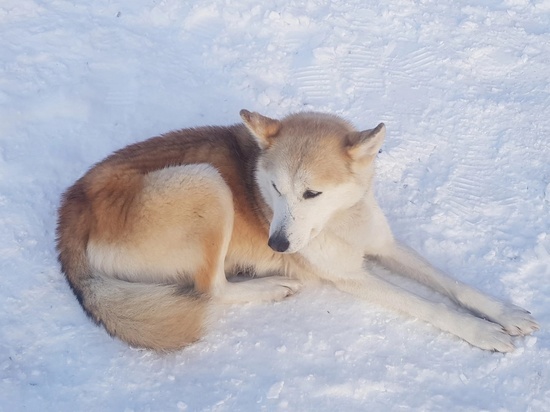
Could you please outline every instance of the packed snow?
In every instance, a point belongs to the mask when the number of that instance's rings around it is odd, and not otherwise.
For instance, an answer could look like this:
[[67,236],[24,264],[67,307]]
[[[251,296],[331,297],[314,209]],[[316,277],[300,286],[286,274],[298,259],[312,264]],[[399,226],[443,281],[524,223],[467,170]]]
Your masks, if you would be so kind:
[[[348,0],[202,1],[156,0],[3,0],[0,4],[0,305],[0,411],[530,411],[550,411],[550,0],[411,0],[380,1]],[[176,353],[162,354],[130,348],[87,320],[61,274],[54,247],[56,211],[61,193],[94,163],[122,146],[177,128],[238,122],[242,107],[275,117],[302,110],[321,110],[342,115],[364,130],[385,121],[389,134],[378,160],[377,194],[397,236],[446,271],[488,293],[529,309],[542,326],[533,336],[516,339],[517,350],[510,354],[485,352],[428,325],[372,305],[326,286],[312,285],[283,302],[261,305],[229,306],[200,342]]]

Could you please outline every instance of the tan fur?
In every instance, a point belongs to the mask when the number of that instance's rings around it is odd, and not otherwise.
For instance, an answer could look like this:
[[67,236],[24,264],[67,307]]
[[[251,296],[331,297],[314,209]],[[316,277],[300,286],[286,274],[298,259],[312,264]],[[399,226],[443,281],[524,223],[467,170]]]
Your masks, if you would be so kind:
[[201,335],[215,285],[215,277],[225,270],[230,275],[253,267],[260,275],[275,272],[282,267],[281,258],[266,245],[268,221],[258,211],[262,206],[251,174],[259,150],[257,144],[242,125],[182,130],[130,146],[117,152],[95,166],[64,194],[57,228],[59,259],[70,285],[87,313],[111,333],[132,345],[162,350],[174,349],[193,342]]
[[280,121],[263,116],[258,113],[253,113],[243,109],[240,114],[245,124],[252,133],[257,137],[262,148],[267,148],[271,145],[272,139],[275,136],[279,133],[281,127],[281,123]]
[[[316,171],[309,176],[318,182],[310,182],[314,185],[325,184],[337,184],[346,180],[350,170],[350,162],[343,161],[339,162],[323,162],[319,160],[331,158],[335,154],[345,153],[344,145],[348,142],[342,140],[342,136],[354,131],[351,125],[340,118],[326,114],[312,113],[302,113],[288,116],[280,127],[280,133],[271,138],[271,141],[277,143],[278,150],[265,153],[261,160],[266,168],[271,168],[275,165],[287,166],[284,159],[293,158],[297,152],[302,154],[302,162],[298,165],[301,172]],[[296,139],[295,136],[308,136],[308,139]]]
[[[208,127],[176,131],[126,147],[94,166],[63,194],[57,229],[57,248],[62,269],[74,293],[87,314],[110,333],[131,345],[159,350],[174,350],[201,338],[213,310],[220,304],[279,300],[297,291],[301,280],[323,279],[346,291],[421,318],[484,349],[508,351],[514,347],[507,334],[527,334],[539,327],[526,312],[493,300],[470,288],[444,276],[413,253],[395,242],[390,229],[373,193],[374,159],[384,139],[385,128],[382,123],[372,130],[358,131],[338,116],[316,113],[300,113],[277,120],[243,110],[241,114],[244,124],[225,127]],[[489,322],[445,309],[440,317],[441,307],[404,293],[365,272],[364,256],[384,263],[448,296],[469,310],[495,322]],[[227,279],[238,272],[257,278],[246,282],[229,283]]]

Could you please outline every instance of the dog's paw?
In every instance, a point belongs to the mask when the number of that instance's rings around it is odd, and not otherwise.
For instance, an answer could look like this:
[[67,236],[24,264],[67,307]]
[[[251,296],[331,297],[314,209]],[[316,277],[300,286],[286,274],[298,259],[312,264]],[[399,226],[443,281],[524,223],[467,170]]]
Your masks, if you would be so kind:
[[238,303],[268,302],[279,301],[294,294],[301,289],[302,284],[299,281],[279,276],[273,276],[271,277],[259,278],[238,282],[228,282],[223,289],[218,292],[217,297],[219,301],[231,304]]
[[299,281],[281,276],[271,276],[273,277],[264,278],[265,282],[271,284],[275,287],[282,288],[284,289],[282,293],[283,294],[282,298],[290,296],[298,292],[302,287],[302,283]]
[[529,312],[517,306],[510,304],[504,304],[500,315],[494,321],[500,324],[505,329],[507,333],[513,336],[522,336],[527,335],[539,330],[539,325]]
[[468,331],[463,338],[472,345],[485,350],[501,352],[505,353],[514,351],[515,347],[511,336],[501,325],[480,319],[475,321],[475,323],[469,326]]

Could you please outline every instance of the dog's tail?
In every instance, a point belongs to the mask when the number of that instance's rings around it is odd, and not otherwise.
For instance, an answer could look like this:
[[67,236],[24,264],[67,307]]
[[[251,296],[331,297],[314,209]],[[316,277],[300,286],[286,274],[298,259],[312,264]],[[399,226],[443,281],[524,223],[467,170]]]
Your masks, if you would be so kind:
[[133,346],[161,350],[175,350],[195,341],[201,337],[210,305],[208,297],[194,292],[192,287],[186,288],[178,285],[146,284],[134,283],[112,278],[94,272],[89,263],[86,252],[86,248],[91,226],[91,212],[80,180],[65,193],[59,212],[59,218],[57,230],[57,248],[62,269],[75,295],[89,317],[99,324],[103,325],[109,333]]

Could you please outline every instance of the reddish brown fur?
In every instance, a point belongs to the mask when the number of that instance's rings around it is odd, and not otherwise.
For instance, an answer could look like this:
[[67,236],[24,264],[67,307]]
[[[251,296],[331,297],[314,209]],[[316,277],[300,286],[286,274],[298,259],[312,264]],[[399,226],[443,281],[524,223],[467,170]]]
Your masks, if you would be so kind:
[[[346,122],[335,116],[312,113],[291,115],[279,121],[242,110],[243,125],[182,130],[126,147],[94,166],[64,194],[59,212],[57,247],[62,268],[70,285],[87,314],[111,334],[132,345],[161,350],[177,349],[200,338],[214,303],[270,302],[282,299],[300,289],[300,279],[325,279],[344,291],[384,304],[430,322],[484,349],[510,351],[514,347],[510,335],[527,334],[539,329],[537,323],[523,309],[500,303],[441,273],[404,246],[396,243],[372,190],[375,157],[386,135],[383,123],[373,130],[357,132]],[[365,255],[422,283],[493,323],[474,317],[466,321],[464,313],[404,292],[379,277],[364,272]],[[228,283],[225,276],[240,270],[257,274],[284,274],[294,279],[278,276],[246,282]],[[266,204],[259,190],[272,205]]]
[[[167,167],[191,163],[209,163],[218,169],[234,194],[235,219],[238,223],[234,238],[239,239],[228,253],[226,261],[229,270],[234,271],[246,266],[243,262],[263,245],[267,256],[271,257],[275,254],[265,244],[268,225],[254,210],[260,208],[251,172],[260,148],[242,125],[228,127],[210,127],[177,131],[129,146],[115,153],[96,165],[64,193],[59,213],[57,247],[62,268],[75,294],[85,310],[94,321],[104,325],[110,333],[119,337],[134,345],[162,349],[180,347],[196,339],[200,334],[201,319],[205,316],[208,298],[181,292],[185,289],[164,289],[164,295],[180,297],[169,301],[173,308],[160,310],[162,304],[149,301],[143,306],[143,290],[125,291],[124,300],[114,294],[100,298],[101,292],[94,285],[100,282],[112,282],[107,278],[99,278],[91,269],[86,254],[86,249],[90,239],[111,244],[121,241],[120,236],[126,232],[125,223],[131,222],[136,212],[134,204],[143,186],[143,178],[147,173]],[[197,274],[195,289],[203,294],[208,292],[211,283],[212,269],[216,264],[212,259]],[[215,256],[220,244],[204,244],[206,255]],[[176,310],[178,306],[195,308],[185,322],[185,311]],[[100,299],[112,299],[111,305],[101,304]],[[148,332],[145,325],[158,325]],[[131,304],[136,304],[140,310],[130,309]]]
[[[301,127],[318,129],[319,137],[340,135],[353,128],[337,117],[320,125],[314,116],[304,115],[300,121],[290,116],[282,122],[262,117],[259,121],[262,138],[256,140],[243,124],[227,127],[208,127],[176,131],[121,149],[94,166],[64,194],[59,212],[57,247],[62,268],[72,289],[86,312],[94,321],[105,326],[109,333],[133,345],[162,350],[179,348],[199,338],[207,315],[214,278],[222,272],[222,262],[227,274],[250,269],[265,272],[285,272],[301,265],[300,257],[276,254],[267,244],[271,212],[262,199],[254,179],[254,171],[260,151],[257,142],[263,140],[268,148],[269,139],[279,138],[281,129],[290,129],[290,135],[299,135]],[[152,172],[176,166],[207,163],[217,170],[228,187],[233,204],[233,227],[229,241],[214,225],[201,225],[193,244],[201,248],[198,266],[176,267],[171,278],[165,277],[162,285],[148,277],[133,277],[123,273],[102,273],[102,268],[123,267],[125,262],[114,266],[120,257],[127,262],[137,256],[147,269],[163,259],[162,250],[155,255],[147,255],[149,243],[138,244],[148,232],[161,237],[164,221],[148,214],[161,209],[178,217],[177,203],[202,208],[200,199],[189,200],[185,191],[173,195],[167,188],[168,206],[144,203],[144,189]],[[225,203],[214,204],[216,197],[214,193],[207,202],[205,221],[223,224],[224,210],[232,208]],[[328,138],[327,142],[335,145],[334,150],[346,151],[346,143],[340,139]],[[332,167],[319,174],[328,178],[343,174]],[[171,256],[187,246],[183,243],[174,246],[165,256]],[[143,221],[147,216],[152,217],[151,222]],[[147,232],[148,225],[155,229]],[[192,236],[193,227],[187,235]]]

